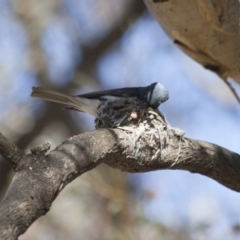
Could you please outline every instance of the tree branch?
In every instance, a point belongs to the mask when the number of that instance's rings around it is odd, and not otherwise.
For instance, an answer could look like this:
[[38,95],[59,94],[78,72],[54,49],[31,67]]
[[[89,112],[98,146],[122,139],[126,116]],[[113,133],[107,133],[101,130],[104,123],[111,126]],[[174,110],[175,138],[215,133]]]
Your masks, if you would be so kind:
[[[44,152],[48,149],[48,145],[38,148],[33,149],[31,154],[27,155],[22,153],[21,158],[14,162],[16,165],[16,172],[12,182],[0,207],[0,239],[15,239],[20,235],[40,216],[46,214],[55,198],[68,183],[83,173],[92,169],[102,162],[112,167],[128,172],[143,172],[164,169],[180,169],[202,174],[214,179],[220,183],[236,191],[240,191],[240,156],[237,154],[213,144],[184,138],[184,132],[168,125],[161,116],[151,111],[143,113],[142,121],[135,126],[125,126],[113,129],[100,129],[75,136],[67,140],[61,144],[53,151],[45,157]],[[19,150],[15,151],[16,147],[7,140],[1,134],[0,149],[1,153],[11,162],[16,158],[14,154],[19,155]],[[5,154],[12,150],[12,154]]]
[[[25,232],[28,227],[39,217],[47,212],[55,198],[64,187],[68,183],[83,173],[90,170],[99,164],[107,153],[112,149],[116,140],[112,132],[108,130],[99,130],[97,131],[83,134],[69,139],[59,146],[47,156],[40,154],[24,154],[18,163],[17,170],[12,182],[0,206],[0,239],[15,239],[20,235]],[[7,148],[6,152],[9,152],[11,148]],[[0,149],[4,146],[9,147],[4,143]]]
[[180,1],[176,0],[172,0],[166,2],[150,0],[144,0],[149,10],[160,23],[167,33],[183,51],[206,68],[212,70],[224,80],[226,80],[228,76],[240,83],[240,71],[239,67],[240,63],[240,52],[239,29],[240,4],[238,0],[230,0],[226,1],[222,0],[195,0],[191,1],[185,0]]

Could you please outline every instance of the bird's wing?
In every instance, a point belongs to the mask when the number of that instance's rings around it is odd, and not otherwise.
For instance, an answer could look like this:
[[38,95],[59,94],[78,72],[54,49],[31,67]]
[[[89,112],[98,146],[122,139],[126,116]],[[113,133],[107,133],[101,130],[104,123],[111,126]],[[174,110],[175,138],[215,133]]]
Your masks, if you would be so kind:
[[139,87],[132,87],[134,88],[129,88],[113,89],[109,90],[101,91],[92,92],[79,95],[77,95],[77,97],[81,97],[93,99],[96,98],[104,99],[104,96],[108,96],[123,97],[140,97],[139,94]]

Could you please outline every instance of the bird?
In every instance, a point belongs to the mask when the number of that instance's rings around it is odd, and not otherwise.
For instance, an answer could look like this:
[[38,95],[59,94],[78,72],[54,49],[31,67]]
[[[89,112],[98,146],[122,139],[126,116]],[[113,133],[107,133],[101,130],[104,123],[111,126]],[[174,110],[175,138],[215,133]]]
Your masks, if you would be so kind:
[[120,98],[139,98],[141,107],[150,107],[156,110],[163,102],[167,101],[169,97],[169,93],[166,89],[161,83],[156,82],[144,87],[133,87],[114,89],[87,93],[74,96],[70,96],[56,91],[51,90],[41,87],[32,87],[31,97],[35,97],[49,101],[63,104],[68,105],[67,109],[70,109],[78,111],[87,113],[97,118],[98,109],[102,101],[111,100],[113,101]]

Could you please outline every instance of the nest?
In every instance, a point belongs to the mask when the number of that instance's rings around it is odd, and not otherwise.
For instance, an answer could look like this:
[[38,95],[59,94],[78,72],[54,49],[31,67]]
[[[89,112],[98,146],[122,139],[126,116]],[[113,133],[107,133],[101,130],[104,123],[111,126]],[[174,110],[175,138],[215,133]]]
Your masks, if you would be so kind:
[[138,126],[140,122],[144,120],[149,119],[150,115],[155,115],[155,117],[160,116],[164,121],[164,118],[158,110],[155,110],[142,105],[141,101],[137,98],[123,98],[112,101],[112,100],[103,101],[98,110],[98,115],[95,121],[95,125],[96,129],[103,128],[114,128],[124,126],[134,127]]

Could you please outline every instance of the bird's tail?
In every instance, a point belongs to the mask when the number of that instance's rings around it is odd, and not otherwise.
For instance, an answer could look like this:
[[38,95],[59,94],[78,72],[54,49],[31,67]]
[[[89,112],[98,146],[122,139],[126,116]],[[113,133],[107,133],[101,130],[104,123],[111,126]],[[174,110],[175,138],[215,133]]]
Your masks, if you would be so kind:
[[99,101],[97,100],[91,100],[86,98],[70,96],[60,93],[56,91],[50,90],[40,87],[33,87],[32,90],[31,97],[34,97],[42,99],[49,101],[63,104],[68,105],[67,109],[70,109],[85,112],[90,114],[94,116],[96,116],[96,111],[99,105]]
[[72,106],[70,105],[76,105],[76,100],[74,97],[63,94],[55,91],[46,89],[41,87],[33,87],[32,90],[31,97],[34,97],[39,98],[53,102],[54,102],[60,103]]

